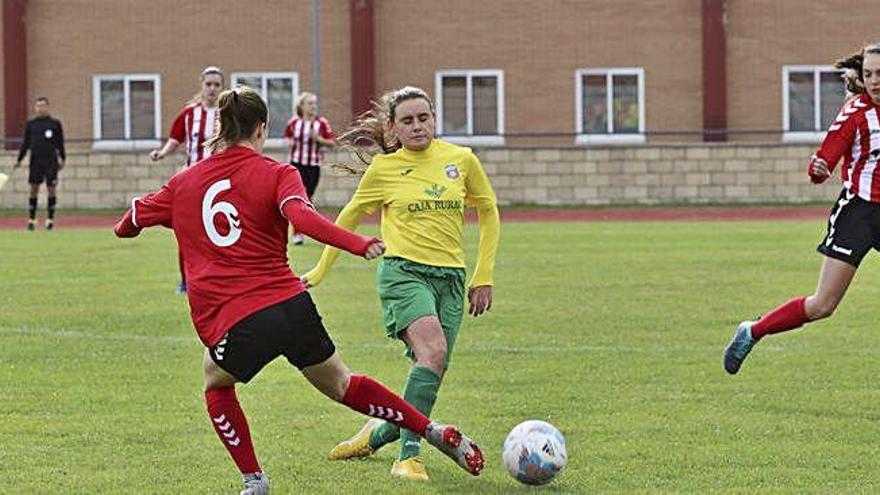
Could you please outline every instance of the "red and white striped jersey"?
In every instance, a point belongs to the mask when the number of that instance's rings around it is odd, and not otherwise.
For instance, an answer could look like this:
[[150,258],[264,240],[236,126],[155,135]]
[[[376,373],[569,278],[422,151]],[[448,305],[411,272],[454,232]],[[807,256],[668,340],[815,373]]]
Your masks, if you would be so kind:
[[187,158],[186,167],[210,156],[210,151],[204,148],[203,144],[212,137],[215,129],[215,120],[219,113],[217,107],[210,108],[206,107],[199,101],[186,106],[174,121],[169,137],[183,144]]
[[323,152],[320,145],[315,140],[316,135],[332,141],[335,137],[332,130],[326,119],[320,116],[310,122],[297,116],[290,121],[284,131],[284,137],[291,140],[290,162],[299,164],[318,166],[323,158]]
[[829,170],[832,171],[842,157],[841,177],[848,191],[867,201],[880,202],[880,168],[877,163],[880,158],[880,106],[874,103],[866,92],[845,103],[832,124],[816,156],[828,162]]

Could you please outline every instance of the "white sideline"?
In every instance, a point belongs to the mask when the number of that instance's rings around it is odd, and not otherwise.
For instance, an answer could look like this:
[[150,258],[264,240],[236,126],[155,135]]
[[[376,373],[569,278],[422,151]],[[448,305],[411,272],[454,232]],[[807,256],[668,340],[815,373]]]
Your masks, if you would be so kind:
[[[459,349],[457,353],[488,352],[534,354],[589,353],[642,353],[653,354],[683,352],[701,353],[706,352],[720,352],[723,347],[696,347],[678,346],[674,347],[664,346],[635,347],[629,346],[577,346],[567,347],[545,346],[516,347],[504,345],[482,344],[478,343]],[[38,328],[25,326],[21,327],[0,326],[0,335],[15,335],[114,341],[129,342],[162,342],[199,344],[195,334],[183,336],[158,336],[125,334],[115,335],[42,327]],[[395,351],[399,350],[397,344],[389,343],[363,343],[353,344],[345,351],[350,353],[354,349],[387,349]],[[767,351],[772,352],[784,350],[789,347],[771,345],[761,346],[762,352]],[[337,346],[344,349],[348,346]]]

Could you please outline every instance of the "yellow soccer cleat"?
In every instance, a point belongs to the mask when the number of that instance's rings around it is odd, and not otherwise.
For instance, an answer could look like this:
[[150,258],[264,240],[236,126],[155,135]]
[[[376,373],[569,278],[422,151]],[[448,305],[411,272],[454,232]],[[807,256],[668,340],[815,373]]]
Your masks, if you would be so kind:
[[383,421],[378,419],[370,419],[363,427],[363,428],[350,439],[342,442],[333,448],[327,457],[331,460],[343,460],[366,457],[373,454],[374,450],[369,444],[370,435],[373,430],[382,424]]
[[391,470],[391,475],[397,478],[414,481],[429,481],[425,466],[421,459],[418,457],[413,457],[400,461],[395,461]]

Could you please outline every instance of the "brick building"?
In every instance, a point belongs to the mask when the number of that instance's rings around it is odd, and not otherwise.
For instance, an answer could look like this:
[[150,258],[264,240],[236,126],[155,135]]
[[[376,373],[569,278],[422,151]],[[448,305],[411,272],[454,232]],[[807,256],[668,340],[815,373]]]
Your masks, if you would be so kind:
[[[3,0],[3,76],[0,82],[0,133],[14,141],[36,95],[48,95],[70,138],[85,140],[84,146],[111,148],[133,138],[146,148],[162,140],[179,108],[198,90],[198,73],[205,65],[221,65],[230,81],[258,86],[269,99],[276,136],[289,113],[292,97],[300,90],[319,90],[324,113],[338,129],[379,92],[407,84],[425,87],[437,100],[440,133],[485,146],[528,144],[536,145],[613,144],[711,139],[760,141],[815,140],[838,107],[843,88],[828,64],[866,42],[880,39],[876,29],[880,16],[872,1],[782,0],[622,0],[486,1],[448,0],[286,0],[187,2],[168,0]],[[728,134],[703,135],[703,129],[730,129]]]

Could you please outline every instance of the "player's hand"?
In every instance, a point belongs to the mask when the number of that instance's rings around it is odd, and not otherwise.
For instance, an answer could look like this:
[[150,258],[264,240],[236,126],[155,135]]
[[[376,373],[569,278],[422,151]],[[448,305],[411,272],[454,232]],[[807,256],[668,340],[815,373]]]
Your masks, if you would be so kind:
[[374,241],[376,242],[371,243],[363,255],[365,259],[370,260],[374,259],[384,254],[385,250],[385,246],[383,242],[379,240]]
[[65,164],[65,160],[59,158],[58,161],[58,169],[59,171],[64,169]]
[[155,149],[150,152],[149,156],[152,161],[157,161],[163,159],[164,157],[159,149]]
[[320,281],[319,279],[315,277],[313,273],[315,269],[313,269],[308,272],[300,276],[300,280],[303,285],[308,289],[317,286]]
[[831,176],[827,162],[823,159],[813,154],[809,167],[808,172],[811,181],[815,184],[820,184],[826,181]]
[[14,168],[20,168],[21,166],[21,161],[16,161],[13,167]]
[[490,285],[483,286],[471,287],[468,292],[468,299],[470,304],[469,313],[472,316],[476,317],[490,310],[492,305],[494,288]]

